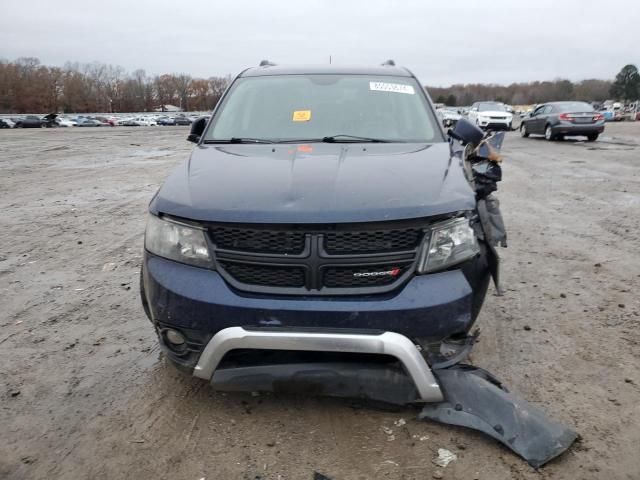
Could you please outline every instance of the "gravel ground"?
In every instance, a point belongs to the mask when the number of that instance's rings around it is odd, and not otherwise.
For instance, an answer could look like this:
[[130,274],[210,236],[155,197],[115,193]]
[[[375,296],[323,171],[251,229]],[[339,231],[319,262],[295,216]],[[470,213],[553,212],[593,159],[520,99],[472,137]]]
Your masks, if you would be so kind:
[[[505,143],[504,181],[499,192],[509,233],[509,248],[502,251],[505,295],[497,298],[491,290],[478,323],[483,333],[471,360],[501,378],[509,388],[578,430],[583,439],[563,456],[537,472],[499,444],[475,432],[416,420],[417,410],[380,411],[345,401],[272,395],[225,394],[213,392],[205,382],[186,377],[165,364],[139,302],[137,284],[147,203],[169,170],[190,153],[186,130],[180,127],[0,131],[0,365],[0,479],[311,479],[315,470],[333,479],[567,479],[640,479],[640,347],[640,234],[640,122],[607,125],[606,136],[596,143],[569,141],[552,143],[509,133]],[[457,454],[457,459],[444,469],[432,463],[440,447]]]

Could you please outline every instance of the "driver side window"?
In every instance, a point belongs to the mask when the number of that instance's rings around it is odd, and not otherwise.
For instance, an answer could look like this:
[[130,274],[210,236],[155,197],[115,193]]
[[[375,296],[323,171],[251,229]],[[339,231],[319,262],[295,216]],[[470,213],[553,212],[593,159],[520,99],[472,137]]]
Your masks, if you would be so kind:
[[539,107],[534,111],[532,116],[536,116],[542,114],[546,108],[544,105]]

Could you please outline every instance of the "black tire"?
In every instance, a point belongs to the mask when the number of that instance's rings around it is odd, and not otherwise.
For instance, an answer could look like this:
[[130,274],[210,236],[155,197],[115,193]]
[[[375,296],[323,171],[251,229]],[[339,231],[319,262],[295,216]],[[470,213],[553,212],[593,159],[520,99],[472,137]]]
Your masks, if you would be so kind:
[[530,135],[526,127],[526,125],[524,122],[522,125],[521,123],[520,129],[521,137],[526,138]]
[[592,142],[596,141],[599,135],[600,134],[596,133],[594,134],[589,134],[587,137],[588,141],[591,142]]
[[551,129],[551,126],[547,124],[545,128],[545,139],[549,141],[553,141],[556,139],[556,135],[554,135]]

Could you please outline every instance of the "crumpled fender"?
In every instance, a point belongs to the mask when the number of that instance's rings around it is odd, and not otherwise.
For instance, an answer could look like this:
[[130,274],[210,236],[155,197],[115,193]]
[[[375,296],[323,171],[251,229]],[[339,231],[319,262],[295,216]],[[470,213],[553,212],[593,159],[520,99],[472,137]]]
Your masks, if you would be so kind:
[[534,468],[538,468],[567,450],[577,438],[577,433],[571,429],[550,419],[540,410],[513,394],[508,392],[487,372],[468,365],[459,365],[447,369],[433,370],[444,393],[446,401],[435,404],[427,404],[420,413],[419,418],[432,420],[442,423],[466,427],[481,431],[502,443],[524,459]]

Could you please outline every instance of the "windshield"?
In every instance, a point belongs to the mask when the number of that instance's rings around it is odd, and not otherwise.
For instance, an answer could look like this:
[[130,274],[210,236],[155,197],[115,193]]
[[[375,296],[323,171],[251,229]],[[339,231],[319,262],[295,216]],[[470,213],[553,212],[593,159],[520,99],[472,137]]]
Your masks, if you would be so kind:
[[502,111],[502,112],[506,111],[506,109],[504,105],[500,103],[493,103],[489,102],[487,103],[480,103],[478,107],[478,111]]
[[593,112],[594,110],[592,106],[584,102],[568,102],[560,104],[556,104],[557,111],[562,112],[582,113],[583,112]]
[[363,75],[283,75],[279,76],[246,77],[237,79],[216,114],[210,127],[205,135],[205,141],[227,141],[233,138],[261,139],[271,141],[319,141],[327,137],[336,137],[336,141],[367,141],[359,137],[394,142],[431,142],[444,140],[420,87],[412,77],[379,77]]

